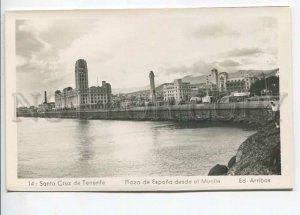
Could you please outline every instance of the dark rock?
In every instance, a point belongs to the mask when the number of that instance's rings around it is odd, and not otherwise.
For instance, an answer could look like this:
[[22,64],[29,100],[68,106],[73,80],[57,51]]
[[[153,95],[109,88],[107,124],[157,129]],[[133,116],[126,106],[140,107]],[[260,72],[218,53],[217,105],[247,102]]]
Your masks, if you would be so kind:
[[210,170],[208,174],[209,176],[222,175],[227,175],[228,169],[225,165],[222,165],[218,164],[216,165]]
[[231,168],[236,162],[236,156],[233,156],[229,161],[227,166],[229,167],[227,168]]
[[[280,130],[275,127],[273,123],[269,123],[259,128],[257,132],[251,136],[246,139],[241,145],[238,150],[236,154],[236,161],[234,165],[229,168],[228,174],[235,175],[281,175],[281,169],[280,134]],[[229,166],[230,161],[227,165]]]

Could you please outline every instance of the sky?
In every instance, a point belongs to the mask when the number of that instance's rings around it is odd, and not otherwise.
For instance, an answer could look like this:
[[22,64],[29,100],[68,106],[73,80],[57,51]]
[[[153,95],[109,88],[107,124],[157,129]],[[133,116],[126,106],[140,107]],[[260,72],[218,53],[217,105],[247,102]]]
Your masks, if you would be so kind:
[[97,17],[79,18],[74,17],[59,19],[55,17],[36,17],[36,19],[16,20],[17,91],[25,93],[33,93],[46,91],[50,92],[70,86],[75,88],[75,78],[74,73],[76,60],[82,58],[87,61],[89,76],[89,85],[94,86],[104,80],[111,83],[113,92],[124,91],[133,88],[142,88],[149,85],[149,71],[154,70],[156,85],[189,75],[195,76],[208,74],[212,68],[217,68],[221,72],[234,72],[241,69],[272,69],[277,68],[278,19],[274,16],[268,16],[268,13],[250,13],[238,14],[236,10],[227,11],[195,9],[191,10],[113,10],[99,13]]

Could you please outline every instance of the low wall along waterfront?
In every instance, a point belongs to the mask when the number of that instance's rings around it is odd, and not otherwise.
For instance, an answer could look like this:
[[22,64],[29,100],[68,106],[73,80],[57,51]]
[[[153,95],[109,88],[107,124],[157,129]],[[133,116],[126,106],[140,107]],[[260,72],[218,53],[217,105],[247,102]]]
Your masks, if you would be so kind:
[[97,110],[73,110],[57,111],[33,113],[17,113],[17,117],[32,117],[55,118],[69,118],[92,119],[121,120],[150,120],[165,121],[169,120],[184,121],[190,120],[199,121],[231,121],[253,123],[258,123],[260,124],[268,121],[271,115],[268,106],[269,102],[239,102],[237,103],[228,103],[222,104],[218,103],[206,104],[189,104],[183,105],[161,106],[137,107],[125,109]]

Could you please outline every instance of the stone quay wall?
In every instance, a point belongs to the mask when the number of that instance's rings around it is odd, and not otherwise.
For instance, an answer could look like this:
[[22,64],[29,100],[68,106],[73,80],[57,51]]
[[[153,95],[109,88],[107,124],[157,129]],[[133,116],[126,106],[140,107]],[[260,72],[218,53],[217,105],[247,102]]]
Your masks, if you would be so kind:
[[230,103],[194,104],[163,106],[136,107],[125,109],[97,110],[71,110],[31,113],[17,113],[17,117],[31,117],[54,118],[68,118],[91,119],[120,120],[134,120],[157,121],[186,121],[190,120],[197,121],[222,121],[245,122],[251,124],[263,124],[270,120],[271,114],[270,108],[268,108],[269,102],[240,102],[236,103]]

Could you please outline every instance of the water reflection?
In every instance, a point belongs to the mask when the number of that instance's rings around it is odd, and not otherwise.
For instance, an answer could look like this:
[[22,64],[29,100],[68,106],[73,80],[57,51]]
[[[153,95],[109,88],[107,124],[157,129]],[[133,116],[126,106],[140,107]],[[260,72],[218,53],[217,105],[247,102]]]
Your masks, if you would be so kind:
[[151,128],[151,132],[152,142],[154,147],[159,147],[160,143],[159,142],[159,136],[161,133],[160,129],[156,126],[152,129]]
[[75,136],[75,140],[76,142],[72,144],[76,144],[76,153],[78,153],[77,160],[74,164],[74,167],[78,173],[82,173],[92,171],[93,169],[91,165],[90,164],[92,161],[94,157],[94,136],[90,133],[91,128],[91,124],[89,120],[77,120],[75,124],[75,132],[73,133]]

